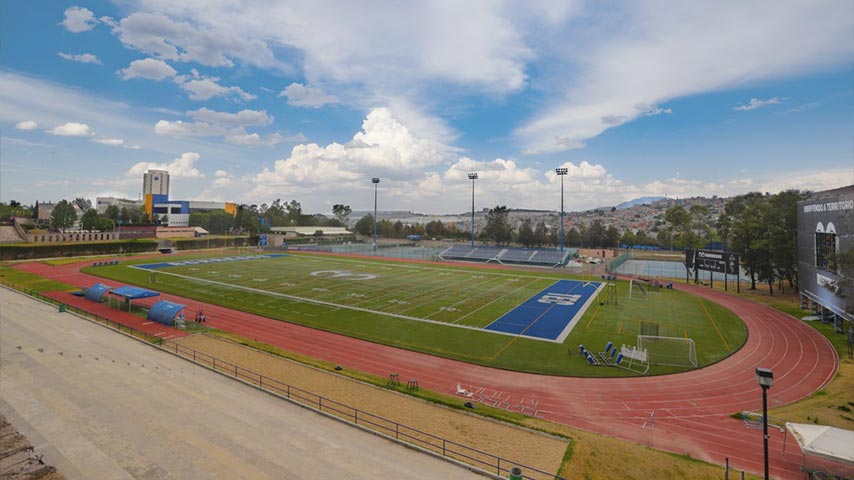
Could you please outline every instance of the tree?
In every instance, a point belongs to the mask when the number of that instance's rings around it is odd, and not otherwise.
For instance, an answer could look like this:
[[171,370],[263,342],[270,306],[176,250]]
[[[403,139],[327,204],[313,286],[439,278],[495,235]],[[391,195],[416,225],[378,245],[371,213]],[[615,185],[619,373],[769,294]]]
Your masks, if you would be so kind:
[[596,219],[587,230],[587,242],[588,247],[600,247],[606,244],[607,240],[605,234],[605,229],[600,219]]
[[192,227],[199,227],[204,229],[210,231],[210,214],[207,212],[194,212],[189,214],[189,218],[188,225]]
[[300,221],[302,214],[302,209],[300,203],[295,200],[292,200],[284,206],[286,214],[288,225],[294,225],[292,226],[300,225]]
[[368,236],[373,234],[374,218],[372,214],[365,215],[357,221],[354,227],[354,231],[362,235]]
[[612,248],[618,247],[619,244],[620,234],[615,226],[612,225],[608,227],[605,233],[606,242],[606,246]]
[[105,212],[105,216],[110,219],[115,221],[119,219],[120,214],[120,210],[118,206],[114,205],[110,205],[106,208]]
[[[221,209],[219,210],[213,210],[208,212],[209,218],[209,232],[213,234],[223,234],[227,232],[235,226],[235,217],[231,214]],[[258,231],[256,229],[253,233]],[[257,222],[256,227],[257,229]]]
[[768,203],[762,193],[754,192],[732,198],[726,203],[724,212],[719,219],[719,227],[731,250],[739,253],[743,265],[747,268],[751,282],[751,291],[756,289],[756,278],[761,261],[769,261],[771,260],[760,253],[769,246],[765,240],[768,230],[766,223]]
[[96,209],[88,208],[90,209],[85,210],[81,217],[81,229],[91,231],[99,230],[100,223]]
[[519,228],[517,235],[517,241],[525,247],[530,247],[534,246],[535,242],[535,236],[534,231],[532,227],[532,223],[530,218],[524,219]]
[[808,198],[808,193],[797,190],[787,190],[770,197],[769,224],[769,233],[773,247],[771,251],[771,260],[774,264],[779,275],[781,290],[783,279],[787,280],[790,286],[798,290],[798,260],[797,227],[797,202]]
[[92,208],[92,203],[90,199],[79,197],[74,199],[71,203],[79,208],[84,213]]
[[332,206],[332,212],[336,219],[344,226],[348,226],[349,222],[349,217],[352,212],[350,205],[336,204]]
[[71,203],[63,199],[57,203],[51,213],[51,226],[56,229],[64,233],[66,229],[71,227],[77,222],[77,215],[76,211]]
[[580,247],[582,243],[582,239],[581,234],[577,228],[573,227],[566,232],[565,241],[565,245]]
[[544,221],[539,221],[534,230],[534,244],[537,246],[542,246],[546,244],[548,236],[547,228]]
[[491,241],[497,245],[508,245],[512,237],[513,231],[509,221],[509,209],[505,206],[497,206],[487,212],[486,221],[486,225],[481,234],[481,238],[487,241]]

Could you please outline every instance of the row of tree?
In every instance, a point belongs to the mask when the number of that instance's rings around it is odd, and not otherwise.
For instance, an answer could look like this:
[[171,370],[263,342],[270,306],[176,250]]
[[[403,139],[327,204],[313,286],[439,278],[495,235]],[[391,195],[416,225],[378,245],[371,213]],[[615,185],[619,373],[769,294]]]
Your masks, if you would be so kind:
[[807,198],[809,193],[797,190],[787,190],[774,195],[757,193],[751,193],[731,198],[727,201],[724,213],[720,216],[718,224],[721,235],[729,249],[740,254],[741,262],[749,274],[751,285],[751,289],[755,289],[757,280],[768,284],[772,294],[775,281],[782,289],[784,280],[793,288],[798,289],[797,267],[798,262],[797,227],[797,202]]

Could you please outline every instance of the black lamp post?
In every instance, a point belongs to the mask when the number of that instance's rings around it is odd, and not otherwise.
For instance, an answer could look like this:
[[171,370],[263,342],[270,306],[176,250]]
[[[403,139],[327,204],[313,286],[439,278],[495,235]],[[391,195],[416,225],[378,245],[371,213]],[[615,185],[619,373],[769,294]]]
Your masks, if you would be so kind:
[[475,245],[475,205],[474,201],[475,189],[474,191],[475,180],[478,179],[478,172],[473,172],[468,174],[468,179],[472,180],[472,204],[471,237],[471,246],[474,247]]
[[373,236],[373,249],[375,253],[377,249],[377,187],[380,182],[380,178],[375,177],[371,179],[375,187],[374,215]]
[[773,373],[770,369],[757,367],[755,370],[756,380],[762,389],[763,409],[763,426],[764,448],[764,476],[765,480],[769,480],[768,437],[767,400],[767,391],[773,384]]

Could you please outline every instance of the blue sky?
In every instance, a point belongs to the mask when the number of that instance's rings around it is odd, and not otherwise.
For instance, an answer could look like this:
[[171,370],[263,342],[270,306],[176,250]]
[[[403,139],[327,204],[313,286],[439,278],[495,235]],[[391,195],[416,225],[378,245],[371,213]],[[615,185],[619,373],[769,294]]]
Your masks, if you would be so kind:
[[852,75],[854,7],[840,1],[696,2],[473,1],[469,2],[286,2],[222,0],[129,0],[62,2],[2,2],[2,50],[0,77],[0,200],[34,201],[111,195],[138,198],[145,169],[166,167],[172,174],[172,198],[258,203],[297,199],[307,211],[328,213],[336,202],[367,210],[374,200],[370,177],[381,177],[379,208],[434,213],[467,211],[471,186],[465,174],[477,170],[477,208],[503,204],[518,208],[558,209],[560,190],[554,167],[567,166],[566,204],[569,211],[607,205],[647,195],[718,196],[793,188],[820,190],[854,183]]

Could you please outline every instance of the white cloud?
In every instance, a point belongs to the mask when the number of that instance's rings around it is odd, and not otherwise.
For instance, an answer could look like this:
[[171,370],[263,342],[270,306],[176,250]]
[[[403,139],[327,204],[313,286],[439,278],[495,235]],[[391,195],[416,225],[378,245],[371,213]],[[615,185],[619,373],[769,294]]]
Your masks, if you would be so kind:
[[15,128],[19,130],[27,131],[36,129],[38,127],[38,123],[34,121],[30,120],[25,120],[27,121],[22,121],[17,123]]
[[165,170],[169,171],[171,177],[178,178],[204,178],[204,176],[195,166],[195,162],[199,161],[201,157],[198,153],[192,152],[185,152],[179,157],[174,159],[169,163],[141,162],[134,165],[126,172],[126,177],[135,178],[141,178],[145,172],[152,169]]
[[217,83],[220,78],[212,77],[206,78],[196,78],[188,80],[182,78],[176,79],[180,87],[188,93],[188,97],[192,100],[207,100],[213,97],[219,96],[224,97],[235,97],[247,101],[257,98],[257,96],[244,91],[240,87],[234,86],[225,87]]
[[88,136],[92,134],[89,126],[82,123],[68,122],[64,124],[57,126],[50,130],[48,130],[48,133],[60,136]]
[[[194,22],[177,22],[160,13],[137,12],[121,20],[114,30],[125,45],[162,59],[185,62],[193,62],[212,67],[230,67],[234,64],[232,59],[239,59],[247,64],[257,66],[271,66],[282,65],[275,58],[267,43],[259,38],[253,38],[262,32],[256,31],[241,32],[229,27],[227,19],[225,25],[209,26],[201,26]],[[198,14],[212,7],[209,3],[193,13]],[[225,15],[232,8],[220,9],[212,8]],[[259,8],[258,15],[263,12]]]
[[96,55],[88,53],[78,54],[71,54],[60,52],[57,55],[64,59],[78,62],[83,63],[101,64],[101,61]]
[[314,144],[302,144],[294,147],[289,157],[275,161],[272,168],[266,168],[250,179],[255,189],[248,195],[252,198],[263,198],[275,195],[283,189],[310,194],[335,193],[354,188],[373,176],[396,179],[396,183],[403,191],[415,186],[411,183],[423,177],[425,171],[436,168],[450,158],[451,148],[433,141],[416,137],[393,117],[388,109],[379,108],[370,112],[363,122],[362,129],[346,144],[332,143],[324,147]]
[[100,144],[112,146],[124,146],[124,140],[119,138],[101,138],[99,139],[94,139],[93,141]]
[[736,106],[733,110],[740,111],[748,111],[770,105],[779,104],[783,103],[783,99],[777,97],[773,97],[765,100],[753,98],[746,104]]
[[286,87],[278,96],[287,98],[288,105],[318,108],[328,104],[336,104],[341,103],[340,99],[333,95],[327,94],[318,88],[310,87],[295,82]]
[[841,14],[838,3],[831,0],[804,2],[789,0],[770,3],[729,1],[715,2],[700,10],[694,4],[645,1],[612,4],[562,26],[548,38],[551,49],[539,50],[546,62],[541,67],[549,73],[543,76],[548,99],[539,110],[515,132],[529,152],[550,152],[583,147],[585,142],[606,130],[651,113],[644,105],[659,105],[676,98],[739,87],[762,81],[823,70],[849,61],[854,50],[850,41],[850,15]]
[[154,132],[159,135],[176,136],[220,136],[231,135],[245,132],[241,129],[230,129],[225,127],[204,122],[184,122],[179,120],[172,122],[164,120],[159,120],[155,125]]
[[93,12],[83,7],[72,6],[66,9],[64,13],[64,19],[61,23],[67,30],[74,33],[78,33],[90,30],[99,22],[94,16]]
[[159,81],[176,75],[177,71],[169,65],[161,60],[152,58],[145,58],[147,59],[135,60],[131,62],[128,68],[121,69],[117,72],[122,78],[126,80],[134,78],[141,78]]
[[218,112],[203,107],[197,110],[185,112],[188,116],[200,121],[224,125],[251,126],[270,125],[273,121],[273,117],[267,114],[266,110],[251,110],[245,109],[236,113]]
[[212,183],[212,186],[219,188],[225,187],[230,185],[234,182],[234,178],[232,174],[223,170],[217,170],[214,175],[215,179]]

